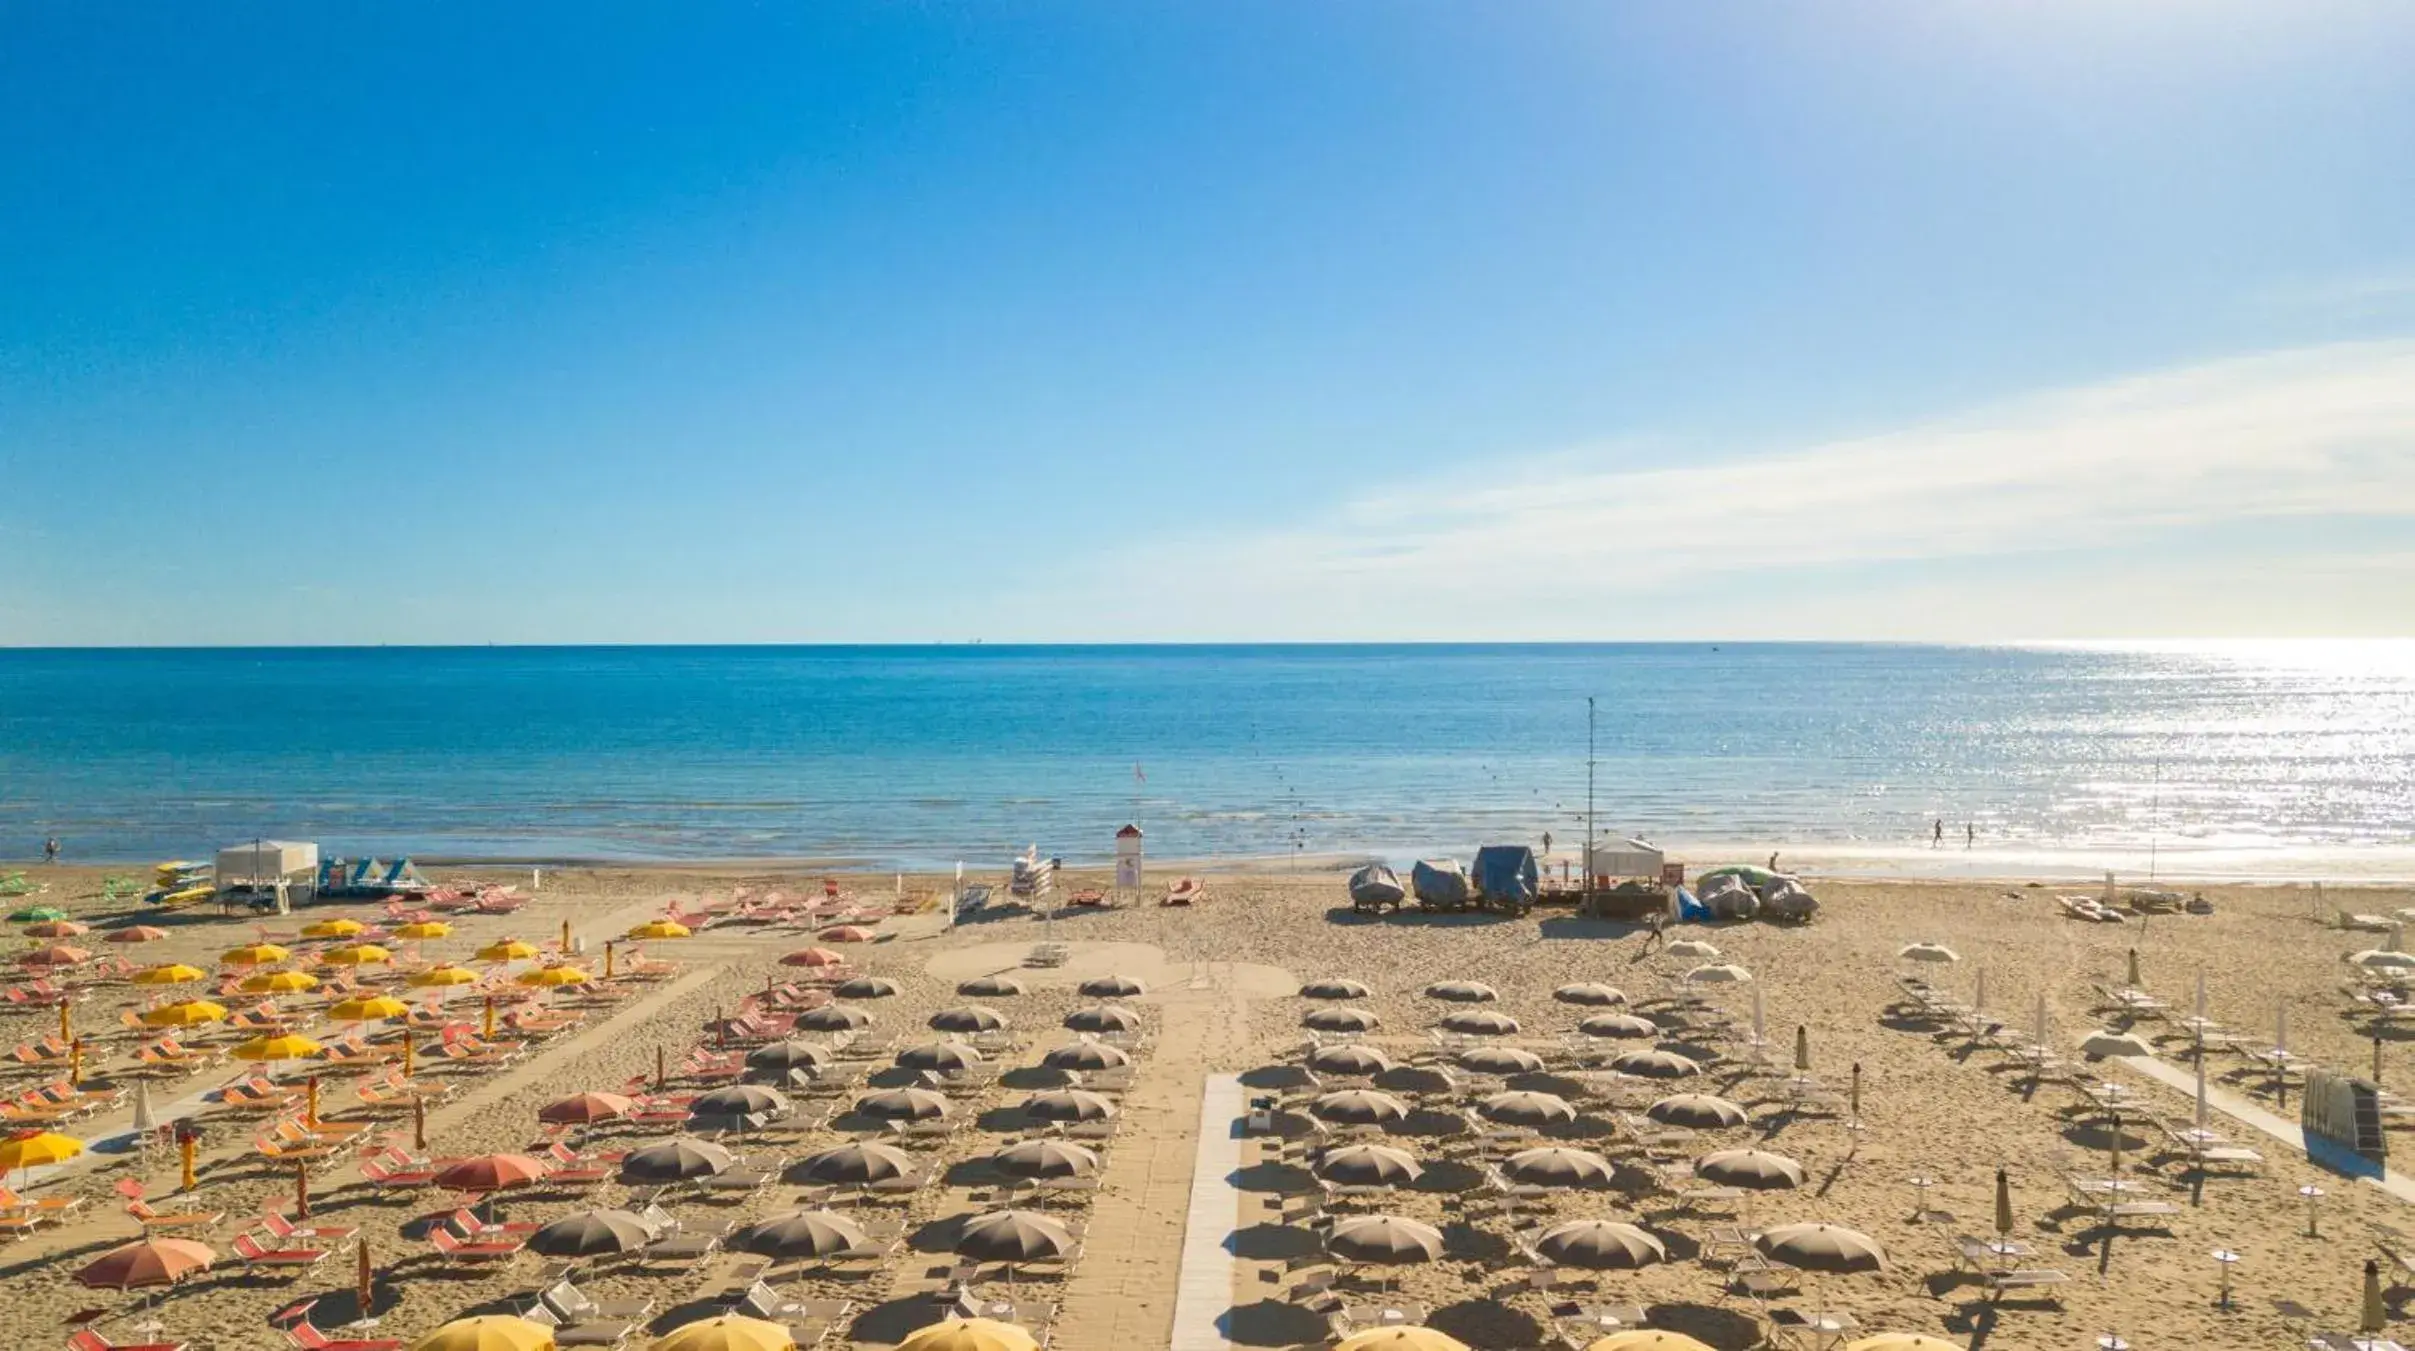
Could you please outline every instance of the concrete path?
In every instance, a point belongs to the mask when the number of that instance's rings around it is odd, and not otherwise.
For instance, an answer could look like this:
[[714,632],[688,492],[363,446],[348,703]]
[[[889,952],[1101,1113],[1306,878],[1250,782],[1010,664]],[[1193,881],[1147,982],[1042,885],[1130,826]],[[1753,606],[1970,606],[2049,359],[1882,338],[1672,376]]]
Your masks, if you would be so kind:
[[[2298,1122],[2283,1117],[2209,1079],[2206,1094],[2208,1110],[2221,1113],[2302,1154],[2305,1150],[2304,1135]],[[2123,1058],[2121,1063],[2184,1094],[2193,1105],[2196,1091],[2196,1072],[2194,1066],[2184,1068],[2153,1057],[2135,1056]],[[2415,1178],[2389,1170],[2382,1177],[2361,1179],[2404,1201],[2415,1205]]]
[[1199,1129],[1174,1317],[1172,1351],[1221,1351],[1229,1345],[1220,1322],[1233,1303],[1234,1263],[1228,1242],[1238,1220],[1240,1196],[1230,1180],[1240,1166],[1240,1140],[1236,1129],[1246,1098],[1238,1075],[1214,1075],[1205,1080],[1201,1099]]

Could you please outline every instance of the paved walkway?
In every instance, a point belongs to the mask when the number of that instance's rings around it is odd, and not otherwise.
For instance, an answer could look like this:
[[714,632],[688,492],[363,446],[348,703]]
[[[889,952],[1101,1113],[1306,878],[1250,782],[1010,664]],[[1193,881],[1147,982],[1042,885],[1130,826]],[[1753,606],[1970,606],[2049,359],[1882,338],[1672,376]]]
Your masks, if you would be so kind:
[[[2223,1114],[2303,1154],[2305,1147],[2301,1126],[2209,1079],[2206,1092],[2208,1110]],[[2196,1072],[2194,1066],[2183,1068],[2154,1057],[2136,1056],[2125,1058],[2120,1062],[2186,1095],[2193,1104],[2196,1090]],[[2415,1178],[2390,1170],[2381,1177],[2361,1179],[2406,1202],[2415,1204]]]
[[1233,1303],[1234,1263],[1228,1242],[1238,1219],[1240,1197],[1230,1180],[1240,1166],[1240,1140],[1236,1129],[1246,1098],[1238,1075],[1214,1075],[1205,1081],[1201,1098],[1199,1129],[1176,1301],[1171,1351],[1223,1351],[1229,1344],[1220,1324]]

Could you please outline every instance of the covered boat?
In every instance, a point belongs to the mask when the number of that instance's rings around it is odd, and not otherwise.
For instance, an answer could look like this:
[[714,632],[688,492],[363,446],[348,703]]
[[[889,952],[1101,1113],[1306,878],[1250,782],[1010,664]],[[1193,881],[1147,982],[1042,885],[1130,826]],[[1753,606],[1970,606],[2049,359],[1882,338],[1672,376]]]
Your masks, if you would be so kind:
[[1354,910],[1373,911],[1398,907],[1406,899],[1406,893],[1394,871],[1383,863],[1370,863],[1352,874],[1347,885]]

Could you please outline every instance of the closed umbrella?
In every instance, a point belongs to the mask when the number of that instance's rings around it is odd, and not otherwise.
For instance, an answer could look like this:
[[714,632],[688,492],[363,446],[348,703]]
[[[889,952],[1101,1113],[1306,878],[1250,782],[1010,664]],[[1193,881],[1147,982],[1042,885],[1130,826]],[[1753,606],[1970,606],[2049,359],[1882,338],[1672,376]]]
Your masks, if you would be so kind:
[[935,1030],[961,1032],[986,1032],[1002,1030],[1008,1026],[1008,1020],[996,1010],[980,1005],[968,1005],[939,1011],[928,1018],[928,1025]]
[[733,1245],[741,1251],[782,1260],[829,1257],[867,1244],[868,1235],[855,1220],[831,1211],[818,1209],[799,1211],[758,1222],[743,1231]]
[[1800,1073],[1807,1073],[1811,1069],[1811,1065],[1807,1026],[1798,1023],[1795,1041],[1794,1060],[1794,1068]]
[[1109,1119],[1117,1115],[1118,1108],[1114,1101],[1100,1094],[1086,1090],[1073,1089],[1051,1091],[1035,1094],[1024,1102],[1022,1109],[1026,1116],[1035,1120],[1065,1123],[1074,1123]]
[[1556,1265],[1592,1270],[1632,1270],[1666,1261],[1666,1247],[1658,1238],[1633,1224],[1595,1219],[1564,1222],[1545,1230],[1533,1243],[1534,1254]]
[[625,1185],[666,1184],[716,1175],[734,1166],[735,1158],[727,1148],[711,1142],[690,1138],[679,1138],[633,1150],[622,1159],[618,1179]]
[[791,1170],[797,1179],[846,1185],[858,1185],[915,1177],[921,1171],[912,1157],[894,1146],[875,1142],[857,1142],[828,1149],[807,1157]]
[[1323,1046],[1310,1053],[1305,1062],[1308,1068],[1316,1073],[1350,1077],[1372,1076],[1394,1067],[1391,1058],[1375,1048],[1358,1045]]
[[985,1319],[965,1319],[952,1317],[916,1330],[899,1343],[896,1351],[1040,1351],[1039,1343],[1030,1332],[1014,1324]]
[[1609,1040],[1656,1040],[1661,1034],[1661,1027],[1651,1019],[1631,1014],[1602,1014],[1585,1018],[1578,1025],[1578,1032],[1587,1037]]
[[578,1258],[633,1253],[650,1242],[650,1231],[637,1215],[621,1209],[599,1209],[576,1212],[545,1224],[529,1236],[528,1248],[544,1256]]
[[782,1324],[737,1314],[721,1314],[685,1324],[652,1343],[651,1351],[794,1351],[796,1344],[793,1334]]
[[1531,1091],[1513,1091],[1494,1094],[1481,1100],[1477,1108],[1478,1114],[1494,1123],[1531,1127],[1573,1122],[1578,1114],[1572,1104],[1554,1094]]
[[1579,1006],[1598,1007],[1624,1005],[1627,1001],[1625,994],[1616,988],[1602,983],[1574,983],[1560,986],[1553,991],[1554,1001]]
[[983,1057],[975,1048],[960,1041],[942,1040],[907,1048],[896,1055],[895,1063],[902,1068],[952,1072],[967,1069],[983,1063]]
[[1127,1033],[1140,1031],[1143,1020],[1135,1010],[1121,1005],[1103,1004],[1074,1010],[1065,1017],[1062,1025],[1070,1030],[1091,1033]]
[[1659,1123],[1690,1129],[1723,1129],[1743,1126],[1748,1119],[1745,1109],[1733,1101],[1709,1094],[1680,1094],[1663,1098],[1649,1105],[1644,1112],[1648,1118]]
[[1999,1236],[2009,1236],[2014,1226],[2007,1171],[1999,1167],[1995,1174],[1994,1227]]
[[1340,1185],[1355,1186],[1399,1186],[1414,1183],[1423,1173],[1423,1166],[1408,1152],[1390,1146],[1358,1144],[1325,1151],[1316,1161],[1314,1171],[1320,1178]]
[[2127,950],[2127,983],[2133,990],[2143,985],[2140,960],[2138,950],[2134,947]]
[[1372,1031],[1380,1026],[1380,1019],[1373,1013],[1362,1009],[1343,1007],[1325,1007],[1311,1010],[1302,1017],[1301,1022],[1304,1027],[1314,1030],[1330,1032],[1361,1033]]
[[929,1089],[910,1087],[869,1093],[856,1100],[855,1111],[879,1119],[896,1121],[941,1119],[951,1114],[952,1104],[946,1096]]
[[1424,992],[1427,997],[1445,1002],[1466,1003],[1481,1003],[1498,1001],[1499,995],[1491,986],[1479,982],[1465,981],[1450,981],[1429,985]]
[[1054,1048],[1044,1054],[1042,1063],[1051,1069],[1092,1072],[1120,1067],[1130,1063],[1129,1055],[1117,1047],[1093,1041],[1079,1041]]
[[1009,1209],[980,1214],[965,1222],[954,1245],[955,1253],[983,1262],[1023,1263],[1063,1257],[1074,1248],[1076,1240],[1061,1220],[1029,1211]]
[[1084,1146],[1059,1140],[1029,1140],[1010,1146],[991,1155],[989,1162],[1000,1171],[1012,1177],[1029,1179],[1082,1177],[1095,1175],[1100,1167],[1099,1155]]
[[2359,1328],[2360,1333],[2372,1335],[2381,1333],[2386,1326],[2387,1316],[2378,1264],[2377,1260],[2369,1259],[2364,1263],[2363,1284]]
[[995,998],[1018,997],[1025,995],[1027,991],[1023,984],[1014,978],[1000,974],[974,978],[959,984],[956,989],[958,995],[975,998]]
[[1512,1036],[1520,1032],[1520,1023],[1512,1016],[1492,1010],[1464,1010],[1451,1013],[1442,1019],[1440,1025],[1445,1030],[1462,1035],[1477,1036]]
[[1302,997],[1319,1000],[1342,1001],[1361,999],[1369,997],[1371,992],[1368,986],[1356,980],[1332,978],[1308,982],[1301,990]]
[[1405,1119],[1410,1114],[1407,1105],[1393,1095],[1370,1089],[1354,1089],[1323,1094],[1312,1102],[1309,1112],[1320,1120],[1340,1124],[1385,1124]]
[[1598,1154],[1585,1150],[1554,1146],[1522,1151],[1512,1155],[1500,1164],[1501,1174],[1514,1183],[1532,1186],[1577,1188],[1597,1188],[1610,1186],[1616,1176],[1611,1163]]
[[134,1086],[132,1113],[130,1129],[138,1137],[147,1135],[157,1128],[147,1080],[137,1080]]
[[1136,998],[1145,994],[1145,986],[1136,978],[1118,975],[1109,975],[1089,979],[1082,982],[1078,988],[1080,994],[1094,999]]
[[902,993],[902,986],[897,982],[888,978],[873,976],[859,976],[843,982],[836,987],[834,992],[837,997],[847,999],[877,999],[893,997]]

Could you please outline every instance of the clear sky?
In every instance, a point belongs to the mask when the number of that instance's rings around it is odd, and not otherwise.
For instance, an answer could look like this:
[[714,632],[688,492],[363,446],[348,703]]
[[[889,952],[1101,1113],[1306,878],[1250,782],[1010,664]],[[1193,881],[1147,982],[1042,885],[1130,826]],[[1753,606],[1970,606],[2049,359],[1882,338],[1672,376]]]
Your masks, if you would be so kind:
[[2415,633],[2415,4],[2199,0],[1839,3],[1050,3],[95,5],[0,5],[0,643],[2276,636]]

